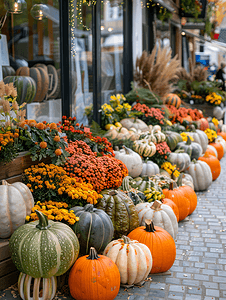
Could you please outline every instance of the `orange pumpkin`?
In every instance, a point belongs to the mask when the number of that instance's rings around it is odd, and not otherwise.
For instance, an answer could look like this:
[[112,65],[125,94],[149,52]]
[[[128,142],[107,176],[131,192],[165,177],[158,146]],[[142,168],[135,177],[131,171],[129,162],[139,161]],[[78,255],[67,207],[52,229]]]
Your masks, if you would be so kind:
[[218,135],[222,136],[225,141],[226,141],[226,133],[224,132],[219,132]]
[[171,93],[167,95],[165,102],[166,104],[171,105],[177,108],[179,108],[181,104],[181,100],[178,95]]
[[181,122],[182,124],[183,122],[184,121],[192,122],[193,121],[191,116],[189,115],[185,117],[184,117]]
[[169,189],[163,189],[163,193],[165,196],[165,197],[170,199],[177,205],[179,212],[179,221],[181,221],[185,219],[188,215],[190,210],[190,202],[188,198],[184,196],[184,194],[180,187],[174,188],[173,187],[173,183],[171,183]]
[[163,198],[165,199],[162,199],[162,203],[171,207],[173,210],[176,216],[177,220],[178,223],[179,221],[179,210],[176,204],[171,200],[167,198]]
[[214,151],[212,149],[208,148],[207,149],[205,153],[206,154],[211,155],[216,157],[216,155]]
[[88,255],[80,257],[75,263],[70,272],[68,281],[70,292],[73,298],[77,300],[113,300],[117,295],[119,291],[120,285],[120,274],[118,269],[115,263],[109,258],[103,255],[97,255],[95,248],[91,247]]
[[210,143],[209,145],[213,146],[217,151],[218,155],[218,160],[222,160],[221,159],[224,155],[224,150],[222,145],[220,144],[222,143]]
[[189,186],[185,185],[186,186],[181,186],[180,189],[181,190],[183,191],[185,197],[189,199],[190,203],[190,208],[189,212],[188,216],[189,215],[196,209],[197,205],[197,196],[194,190]]
[[162,228],[156,226],[154,227],[152,220],[145,220],[146,226],[142,226],[135,229],[129,233],[128,237],[146,245],[150,250],[152,255],[153,261],[151,272],[152,274],[157,273],[165,272],[171,268],[175,260],[176,256],[176,246],[174,240],[168,232]]
[[202,118],[197,121],[197,122],[200,130],[205,131],[208,127],[209,129],[209,124],[207,120],[204,118]]
[[219,176],[221,172],[221,166],[219,161],[215,156],[211,155],[207,154],[209,153],[204,153],[206,154],[203,157],[199,157],[199,160],[201,160],[207,163],[209,166],[211,170],[212,174],[213,180],[216,180]]

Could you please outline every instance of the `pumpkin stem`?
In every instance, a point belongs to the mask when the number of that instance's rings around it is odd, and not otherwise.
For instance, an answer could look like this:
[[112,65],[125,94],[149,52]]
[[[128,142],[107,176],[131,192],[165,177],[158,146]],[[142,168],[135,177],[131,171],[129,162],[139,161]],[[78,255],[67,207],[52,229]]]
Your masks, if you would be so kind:
[[152,206],[151,205],[151,209],[155,210],[156,211],[161,210],[161,206],[162,204],[159,200],[155,200]]
[[89,256],[88,255],[87,259],[94,260],[99,258],[98,254],[97,253],[95,248],[94,247],[90,247]]
[[174,190],[172,189],[177,188],[177,185],[175,181],[171,180],[169,187],[169,190]]
[[186,145],[191,145],[191,140],[189,135],[187,135],[187,140]]
[[123,235],[122,238],[124,243],[126,244],[130,244],[130,238],[126,236]]
[[84,206],[84,210],[88,212],[93,212],[93,208],[94,208],[93,204],[87,204]]
[[48,219],[46,215],[45,215],[41,212],[37,210],[35,210],[36,213],[39,219],[39,224],[35,227],[41,230],[46,230],[50,227],[52,226],[48,224]]
[[125,153],[128,155],[132,153],[132,150],[131,149],[126,147],[127,146],[123,145],[122,148],[125,149]]
[[110,197],[111,196],[117,195],[117,192],[115,190],[111,190],[109,193]]
[[2,185],[9,185],[9,184],[6,180],[2,180]]
[[146,228],[144,229],[148,232],[155,232],[156,231],[154,227],[154,225],[152,221],[152,220],[145,219],[145,222]]

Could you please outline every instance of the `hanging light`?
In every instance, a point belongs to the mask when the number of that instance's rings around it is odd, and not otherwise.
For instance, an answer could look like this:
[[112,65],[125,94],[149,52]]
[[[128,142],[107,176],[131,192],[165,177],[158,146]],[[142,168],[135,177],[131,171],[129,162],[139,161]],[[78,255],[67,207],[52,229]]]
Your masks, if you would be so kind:
[[36,4],[31,8],[30,12],[33,18],[37,20],[41,20],[45,18],[47,18],[47,14],[49,10],[49,7],[47,5],[43,4]]
[[6,9],[9,13],[16,14],[21,14],[26,8],[26,1],[24,0],[4,0],[4,5]]

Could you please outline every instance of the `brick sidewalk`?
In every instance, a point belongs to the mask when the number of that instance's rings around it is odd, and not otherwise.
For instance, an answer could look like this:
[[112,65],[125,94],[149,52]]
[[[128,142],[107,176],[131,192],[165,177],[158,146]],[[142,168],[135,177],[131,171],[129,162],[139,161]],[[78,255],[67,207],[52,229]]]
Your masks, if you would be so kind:
[[[121,288],[116,300],[160,300],[165,299],[188,300],[226,300],[226,157],[221,160],[221,165],[222,171],[220,176],[211,186],[209,190],[204,193],[197,193],[198,199],[198,204],[194,213],[185,220],[179,223],[179,230],[176,243],[177,247],[177,256],[174,264],[170,271],[171,275],[159,275],[151,276],[152,281],[148,281],[141,287],[136,287],[126,290]],[[0,300],[20,299],[16,291],[12,294],[11,288],[6,291],[0,291]],[[72,299],[69,295],[59,295],[56,299]]]

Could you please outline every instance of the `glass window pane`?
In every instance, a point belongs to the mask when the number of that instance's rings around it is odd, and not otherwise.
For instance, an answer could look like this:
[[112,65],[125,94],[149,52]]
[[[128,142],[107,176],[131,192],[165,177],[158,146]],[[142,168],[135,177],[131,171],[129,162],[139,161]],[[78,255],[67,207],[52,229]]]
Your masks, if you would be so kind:
[[[27,118],[34,119],[38,121],[57,122],[61,120],[60,71],[60,41],[59,18],[59,0],[44,0],[40,2],[29,0],[4,0],[0,0],[0,13],[1,17],[8,11],[6,20],[1,32],[6,38],[9,57],[9,64],[16,71],[16,75],[21,76],[29,76],[34,79],[36,86],[36,94],[31,103],[27,105]],[[3,61],[3,76],[12,75],[7,68],[7,62]],[[31,67],[36,67],[35,75],[31,72]],[[29,69],[20,69],[20,67],[28,67]]]
[[[70,75],[72,79],[72,116],[77,118],[78,123],[85,125],[90,124],[92,117],[93,93],[92,59],[92,6],[89,6],[82,1],[78,1],[70,1],[70,15],[71,47],[71,62]],[[88,112],[88,116],[84,113]]]
[[104,0],[102,4],[101,13],[101,74],[102,96],[102,103],[108,102],[112,94],[122,93],[123,89],[123,7],[120,1],[114,0],[115,1]]

